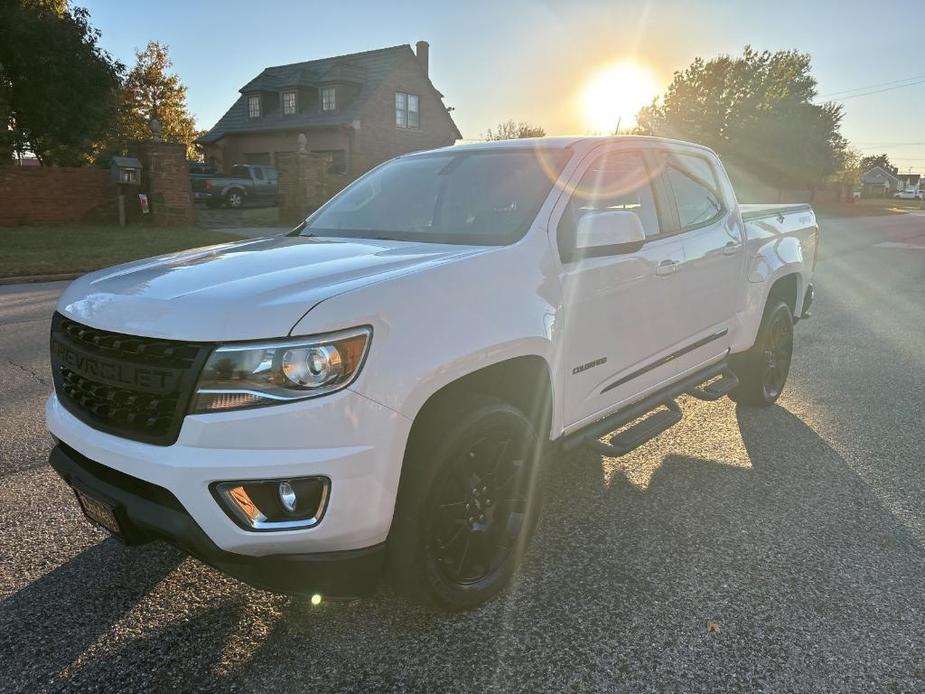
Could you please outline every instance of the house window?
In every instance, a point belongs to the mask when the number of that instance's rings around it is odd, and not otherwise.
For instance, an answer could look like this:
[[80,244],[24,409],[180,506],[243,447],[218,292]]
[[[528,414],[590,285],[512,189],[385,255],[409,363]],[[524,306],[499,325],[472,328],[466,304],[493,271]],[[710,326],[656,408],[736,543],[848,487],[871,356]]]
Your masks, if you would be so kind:
[[417,95],[399,92],[395,92],[395,122],[397,127],[402,128],[420,128],[419,103],[419,98]]
[[331,111],[336,110],[335,89],[334,87],[326,87],[321,89],[322,105],[322,111]]
[[291,115],[296,113],[297,107],[297,93],[294,91],[284,91],[282,94],[282,106],[284,115]]
[[259,95],[248,96],[248,114],[250,118],[259,118],[261,115],[261,104]]

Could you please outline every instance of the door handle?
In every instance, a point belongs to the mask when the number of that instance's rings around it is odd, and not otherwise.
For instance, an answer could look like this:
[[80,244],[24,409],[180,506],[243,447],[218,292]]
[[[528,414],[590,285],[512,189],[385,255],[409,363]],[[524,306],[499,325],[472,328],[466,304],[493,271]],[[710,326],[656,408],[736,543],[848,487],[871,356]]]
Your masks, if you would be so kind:
[[656,270],[656,275],[661,276],[666,276],[674,273],[677,269],[679,264],[677,261],[667,259],[658,263]]
[[737,251],[740,244],[733,241],[728,241],[724,246],[722,250],[723,255],[729,256],[734,255]]

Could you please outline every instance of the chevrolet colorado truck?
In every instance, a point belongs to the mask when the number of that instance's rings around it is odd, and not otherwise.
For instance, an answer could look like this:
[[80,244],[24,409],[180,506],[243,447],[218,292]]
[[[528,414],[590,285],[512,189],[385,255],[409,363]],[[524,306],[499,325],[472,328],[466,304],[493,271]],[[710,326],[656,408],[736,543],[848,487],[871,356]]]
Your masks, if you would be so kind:
[[251,584],[282,592],[340,597],[368,594],[387,575],[398,589],[440,609],[474,608],[503,589],[519,563],[541,512],[539,470],[555,453],[586,445],[606,456],[623,456],[681,420],[680,394],[766,406],[778,400],[788,375],[796,321],[808,315],[818,244],[816,217],[807,205],[740,205],[715,153],[695,144],[656,138],[613,137],[524,140],[467,145],[405,155],[382,164],[346,188],[288,234],[175,253],[91,273],[73,282],[60,298],[50,331],[54,390],[46,405],[47,424],[57,442],[49,463],[71,487],[87,518],[130,544],[162,539]]

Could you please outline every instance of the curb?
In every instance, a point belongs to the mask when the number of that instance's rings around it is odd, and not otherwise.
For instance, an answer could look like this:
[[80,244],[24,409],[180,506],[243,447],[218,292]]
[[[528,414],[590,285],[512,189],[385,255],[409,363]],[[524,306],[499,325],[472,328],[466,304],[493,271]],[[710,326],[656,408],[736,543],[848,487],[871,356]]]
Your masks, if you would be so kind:
[[73,280],[87,273],[83,272],[75,273],[53,274],[41,275],[35,275],[16,277],[0,277],[0,286],[5,285],[52,282],[59,281]]

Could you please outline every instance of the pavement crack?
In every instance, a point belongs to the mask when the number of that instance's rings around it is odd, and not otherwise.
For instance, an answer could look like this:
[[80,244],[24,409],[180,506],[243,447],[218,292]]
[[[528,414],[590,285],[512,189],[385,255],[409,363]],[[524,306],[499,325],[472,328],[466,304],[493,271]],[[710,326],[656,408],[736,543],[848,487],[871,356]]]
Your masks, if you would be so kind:
[[5,360],[11,365],[30,375],[33,378],[41,384],[47,387],[52,386],[48,381],[33,370],[8,358]]

